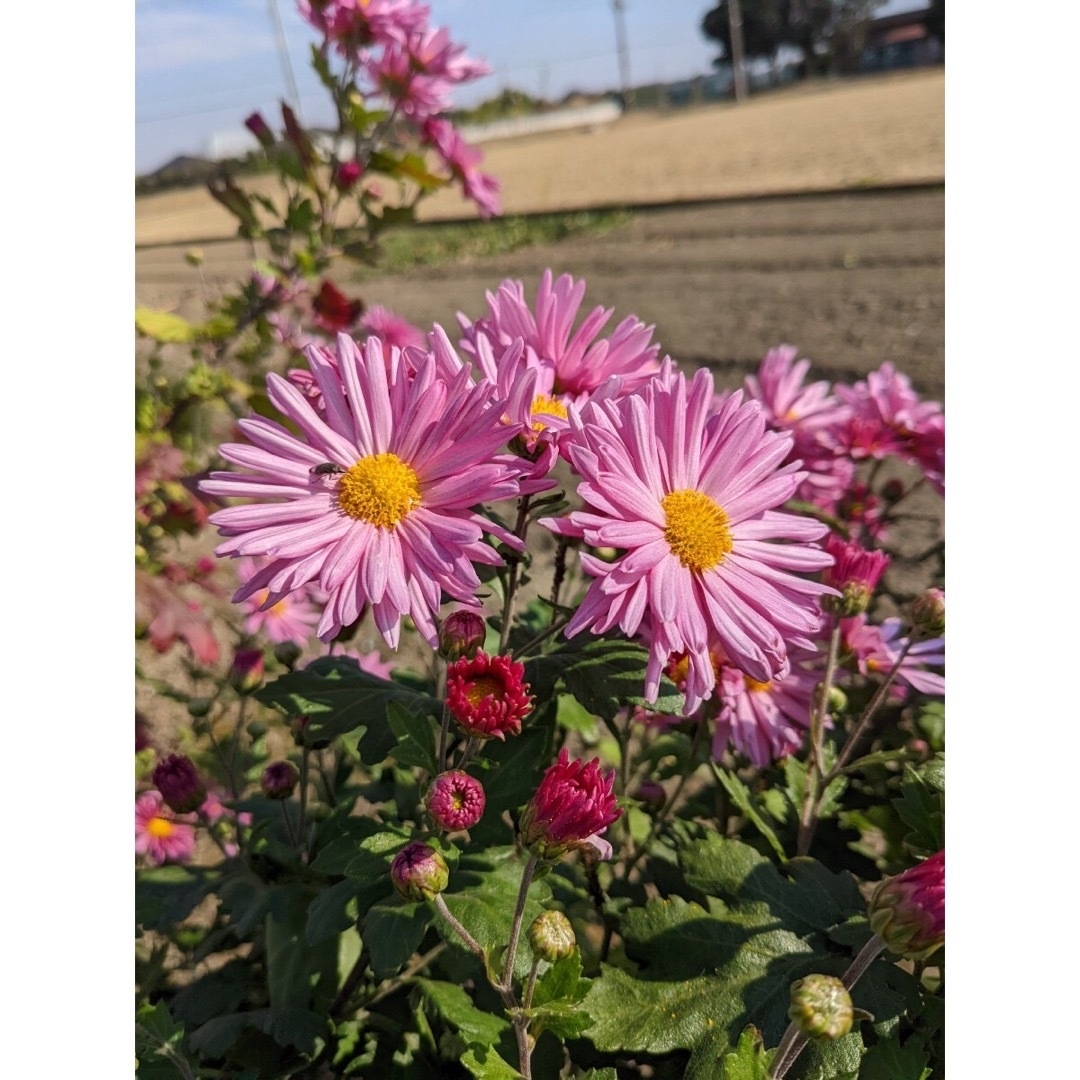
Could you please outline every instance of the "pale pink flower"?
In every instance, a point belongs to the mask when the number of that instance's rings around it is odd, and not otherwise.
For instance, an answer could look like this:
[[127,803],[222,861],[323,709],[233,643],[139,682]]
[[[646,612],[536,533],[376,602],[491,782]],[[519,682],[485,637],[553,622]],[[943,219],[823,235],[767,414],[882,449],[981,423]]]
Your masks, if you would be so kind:
[[494,294],[486,292],[489,314],[471,323],[461,312],[457,315],[463,331],[462,350],[475,358],[477,338],[486,337],[498,353],[519,337],[524,341],[526,365],[550,370],[550,391],[539,385],[538,389],[568,404],[581,404],[611,376],[619,376],[619,392],[626,395],[641,387],[660,371],[658,344],[649,344],[654,329],[632,315],[621,321],[607,338],[598,336],[614,311],[596,306],[574,331],[574,325],[587,285],[565,273],[555,280],[549,268],[543,274],[536,294],[535,313],[526,300],[523,283],[506,279]]
[[790,448],[790,437],[767,431],[760,407],[735,393],[714,413],[712,373],[702,368],[692,378],[664,376],[629,398],[587,403],[574,423],[567,453],[582,479],[577,490],[587,509],[541,522],[560,535],[584,539],[589,546],[623,548],[623,555],[609,563],[582,552],[580,565],[595,579],[565,631],[569,637],[586,628],[599,635],[616,626],[629,636],[642,634],[650,650],[645,687],[645,700],[656,701],[661,671],[673,654],[687,653],[686,712],[692,712],[712,693],[716,678],[709,647],[718,642],[733,664],[762,683],[788,674],[788,645],[813,651],[821,619],[819,596],[832,592],[827,586],[789,572],[818,572],[832,559],[810,543],[828,530],[819,522],[774,510],[790,498],[803,476],[794,465],[781,466]]
[[158,866],[166,862],[186,862],[193,856],[195,845],[195,831],[192,823],[193,815],[178,815],[166,805],[160,793],[155,790],[147,790],[137,797],[135,807],[135,850],[137,855],[143,856],[149,865]]
[[396,348],[385,359],[381,342],[370,337],[362,351],[348,336],[338,335],[337,371],[314,347],[306,355],[323,398],[322,414],[287,380],[272,373],[266,377],[269,401],[301,431],[299,437],[279,423],[257,416],[238,422],[250,443],[222,445],[221,456],[247,472],[214,472],[201,486],[215,495],[255,500],[215,512],[211,519],[226,540],[216,551],[223,556],[265,555],[274,561],[272,568],[234,594],[237,603],[265,587],[275,599],[315,581],[328,598],[316,633],[326,642],[370,607],[377,627],[390,648],[398,648],[401,616],[409,615],[428,643],[437,644],[436,616],[444,594],[476,608],[480,581],[472,564],[501,565],[501,558],[483,538],[485,533],[520,550],[522,544],[505,529],[471,509],[478,504],[518,496],[520,468],[512,457],[496,453],[514,431],[506,427],[486,385],[472,386],[465,370],[451,383],[436,377],[434,358],[428,358],[414,375],[407,371]]
[[[302,649],[306,647],[313,635],[321,617],[321,594],[312,585],[306,585],[273,601],[269,589],[262,588],[252,594],[239,605],[246,614],[243,625],[246,634],[255,635],[264,632],[269,641],[276,645],[290,640]],[[237,576],[241,587],[255,581],[261,572],[268,578],[274,575],[269,570],[273,563],[265,557],[247,557],[239,560],[237,567]]]

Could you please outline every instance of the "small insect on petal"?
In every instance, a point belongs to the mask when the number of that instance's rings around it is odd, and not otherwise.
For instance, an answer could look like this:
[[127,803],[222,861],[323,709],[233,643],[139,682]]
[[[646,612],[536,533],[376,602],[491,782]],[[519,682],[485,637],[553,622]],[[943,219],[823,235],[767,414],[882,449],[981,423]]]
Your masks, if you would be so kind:
[[327,476],[337,474],[343,474],[346,470],[341,466],[332,462],[324,462],[312,467],[309,471],[312,476]]

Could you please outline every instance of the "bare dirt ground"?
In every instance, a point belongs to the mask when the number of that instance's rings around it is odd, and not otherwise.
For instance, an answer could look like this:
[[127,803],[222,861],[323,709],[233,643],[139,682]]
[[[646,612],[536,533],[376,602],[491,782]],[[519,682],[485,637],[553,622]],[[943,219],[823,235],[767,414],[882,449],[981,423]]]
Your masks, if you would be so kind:
[[[935,71],[760,99],[737,110],[723,105],[664,117],[630,116],[602,134],[555,133],[488,147],[488,167],[504,179],[508,210],[520,212],[588,205],[740,196],[745,198],[634,211],[626,224],[605,233],[442,267],[419,268],[404,276],[380,277],[349,288],[370,303],[382,303],[423,327],[440,321],[455,339],[457,311],[476,317],[485,311],[484,293],[508,277],[521,279],[531,296],[544,267],[587,280],[586,309],[598,303],[615,310],[608,329],[630,312],[656,327],[654,338],[688,371],[704,364],[714,371],[719,387],[737,387],[769,347],[788,341],[813,361],[816,378],[851,381],[891,360],[925,397],[941,400],[944,393],[944,271],[943,74]],[[149,246],[148,235],[166,236],[163,196],[137,203],[136,302],[198,318],[206,302],[250,268],[251,246],[237,241],[207,242],[208,219],[194,209],[182,229],[171,219],[171,243]],[[913,506],[927,519],[906,529],[901,545],[910,555],[924,550],[942,535],[943,507],[929,492]],[[141,642],[136,654],[149,672],[170,679],[178,675],[176,656],[157,657]],[[171,706],[139,687],[136,704],[148,712],[167,713]],[[198,241],[206,257],[201,273],[183,261],[184,250]],[[893,185],[924,181],[908,190],[862,190],[866,182]],[[900,564],[893,570],[898,587],[918,586]],[[781,197],[749,197],[784,191],[813,192]],[[533,184],[530,204],[524,193],[525,177]],[[200,192],[167,193],[196,199]],[[753,147],[741,136],[756,131]]]

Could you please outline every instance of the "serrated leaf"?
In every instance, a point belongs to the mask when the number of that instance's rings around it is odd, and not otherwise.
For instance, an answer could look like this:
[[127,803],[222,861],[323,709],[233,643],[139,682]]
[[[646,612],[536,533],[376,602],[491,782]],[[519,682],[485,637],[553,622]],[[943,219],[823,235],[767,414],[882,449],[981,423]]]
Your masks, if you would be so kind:
[[861,1035],[856,1029],[836,1040],[810,1040],[788,1075],[794,1080],[858,1080],[864,1045]]
[[428,904],[390,901],[373,905],[361,918],[361,932],[370,952],[372,970],[376,978],[380,980],[396,974],[416,951],[432,918],[432,911]]
[[490,1046],[499,1042],[505,1032],[509,1030],[511,1025],[505,1018],[481,1010],[476,1007],[463,987],[453,983],[418,977],[415,981],[426,1000],[431,1004],[442,1019],[460,1032],[467,1042]]
[[723,1056],[721,1064],[721,1080],[769,1080],[768,1067],[775,1055],[765,1049],[760,1031],[752,1024],[746,1027],[740,1035],[737,1047],[734,1051]]
[[[341,835],[336,836],[320,849],[311,863],[311,870],[322,875],[333,876],[344,874],[348,865],[356,858],[361,842],[387,830],[386,825],[371,818],[350,817],[337,825]],[[320,839],[324,831],[320,828]]]
[[860,1080],[921,1080],[928,1072],[929,1056],[920,1044],[918,1039],[910,1038],[902,1048],[898,1039],[890,1039],[879,1042],[869,1049],[862,1059],[859,1074]]
[[252,977],[252,969],[247,961],[235,960],[212,972],[207,973],[194,982],[178,991],[172,999],[174,1013],[191,1029],[198,1027],[214,1017],[231,1013],[238,1009],[246,997]]
[[714,775],[728,793],[734,804],[766,840],[782,862],[788,857],[772,825],[765,816],[764,809],[757,801],[746,786],[735,773],[714,763],[713,768]]
[[461,1064],[465,1066],[476,1080],[522,1080],[522,1074],[511,1066],[490,1046],[484,1047],[475,1046],[466,1050],[461,1059]]
[[138,306],[135,311],[135,326],[138,333],[163,343],[189,343],[195,339],[195,328],[182,317],[169,312]]
[[774,922],[799,933],[815,930],[827,930],[863,908],[854,880],[847,874],[835,875],[823,868],[817,869],[805,864],[814,860],[792,860],[796,881],[786,879],[771,861],[746,844],[711,834],[689,844],[680,851],[679,860],[688,883],[705,893],[758,914],[763,906]]
[[178,1076],[184,1080],[193,1080],[198,1074],[183,1049],[184,1027],[173,1022],[166,1004],[162,1001],[155,1005],[143,1004],[136,1010],[135,1039],[135,1048],[138,1064],[136,1075],[144,1080],[155,1080],[159,1077]]
[[533,1000],[534,1007],[556,1003],[574,1004],[581,1001],[588,990],[588,980],[581,979],[582,969],[580,951],[576,948],[571,955],[559,958],[540,975],[535,985]]
[[528,1015],[532,1018],[531,1034],[537,1035],[546,1029],[563,1040],[580,1038],[593,1023],[593,1019],[581,1003],[575,1004],[556,1002],[548,1005],[535,1006],[529,1010]]
[[909,831],[904,837],[905,843],[917,850],[935,852],[945,847],[944,824],[944,797],[942,789],[932,786],[931,781],[940,781],[943,787],[943,762],[940,771],[931,772],[929,780],[909,766],[905,771],[900,797],[892,800],[892,804]]
[[587,740],[594,740],[597,726],[596,718],[570,694],[558,694],[556,701],[556,723],[565,730],[581,733]]
[[438,728],[428,714],[417,715],[399,701],[390,700],[386,707],[386,721],[397,740],[390,755],[399,765],[420,767],[433,776],[438,773],[437,748]]
[[255,696],[261,702],[277,709],[288,717],[303,715],[310,718],[303,735],[308,746],[320,740],[332,739],[363,727],[367,730],[358,745],[364,764],[373,766],[385,759],[395,740],[385,716],[389,702],[398,702],[412,715],[439,714],[442,706],[436,699],[364,672],[354,661],[344,657],[324,657],[314,661],[301,670],[287,673],[258,691]]

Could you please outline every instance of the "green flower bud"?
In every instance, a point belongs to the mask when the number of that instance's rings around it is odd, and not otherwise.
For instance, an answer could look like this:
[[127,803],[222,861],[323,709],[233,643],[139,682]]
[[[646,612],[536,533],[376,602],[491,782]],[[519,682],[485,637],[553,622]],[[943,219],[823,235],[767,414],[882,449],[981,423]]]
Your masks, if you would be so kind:
[[796,981],[790,986],[790,1004],[788,1015],[802,1033],[810,1037],[831,1040],[838,1039],[850,1031],[853,1019],[853,1006],[847,989],[838,977],[819,974],[812,974]]
[[288,640],[278,643],[274,648],[274,655],[276,660],[291,671],[302,654],[302,650],[294,641]]
[[445,860],[435,849],[419,840],[409,844],[396,855],[391,864],[391,878],[396,889],[405,899],[413,901],[430,900],[445,890],[450,875]]
[[561,912],[552,910],[544,912],[535,919],[527,931],[527,936],[534,955],[539,959],[552,963],[559,959],[571,956],[576,948],[576,940],[572,926],[568,918]]

